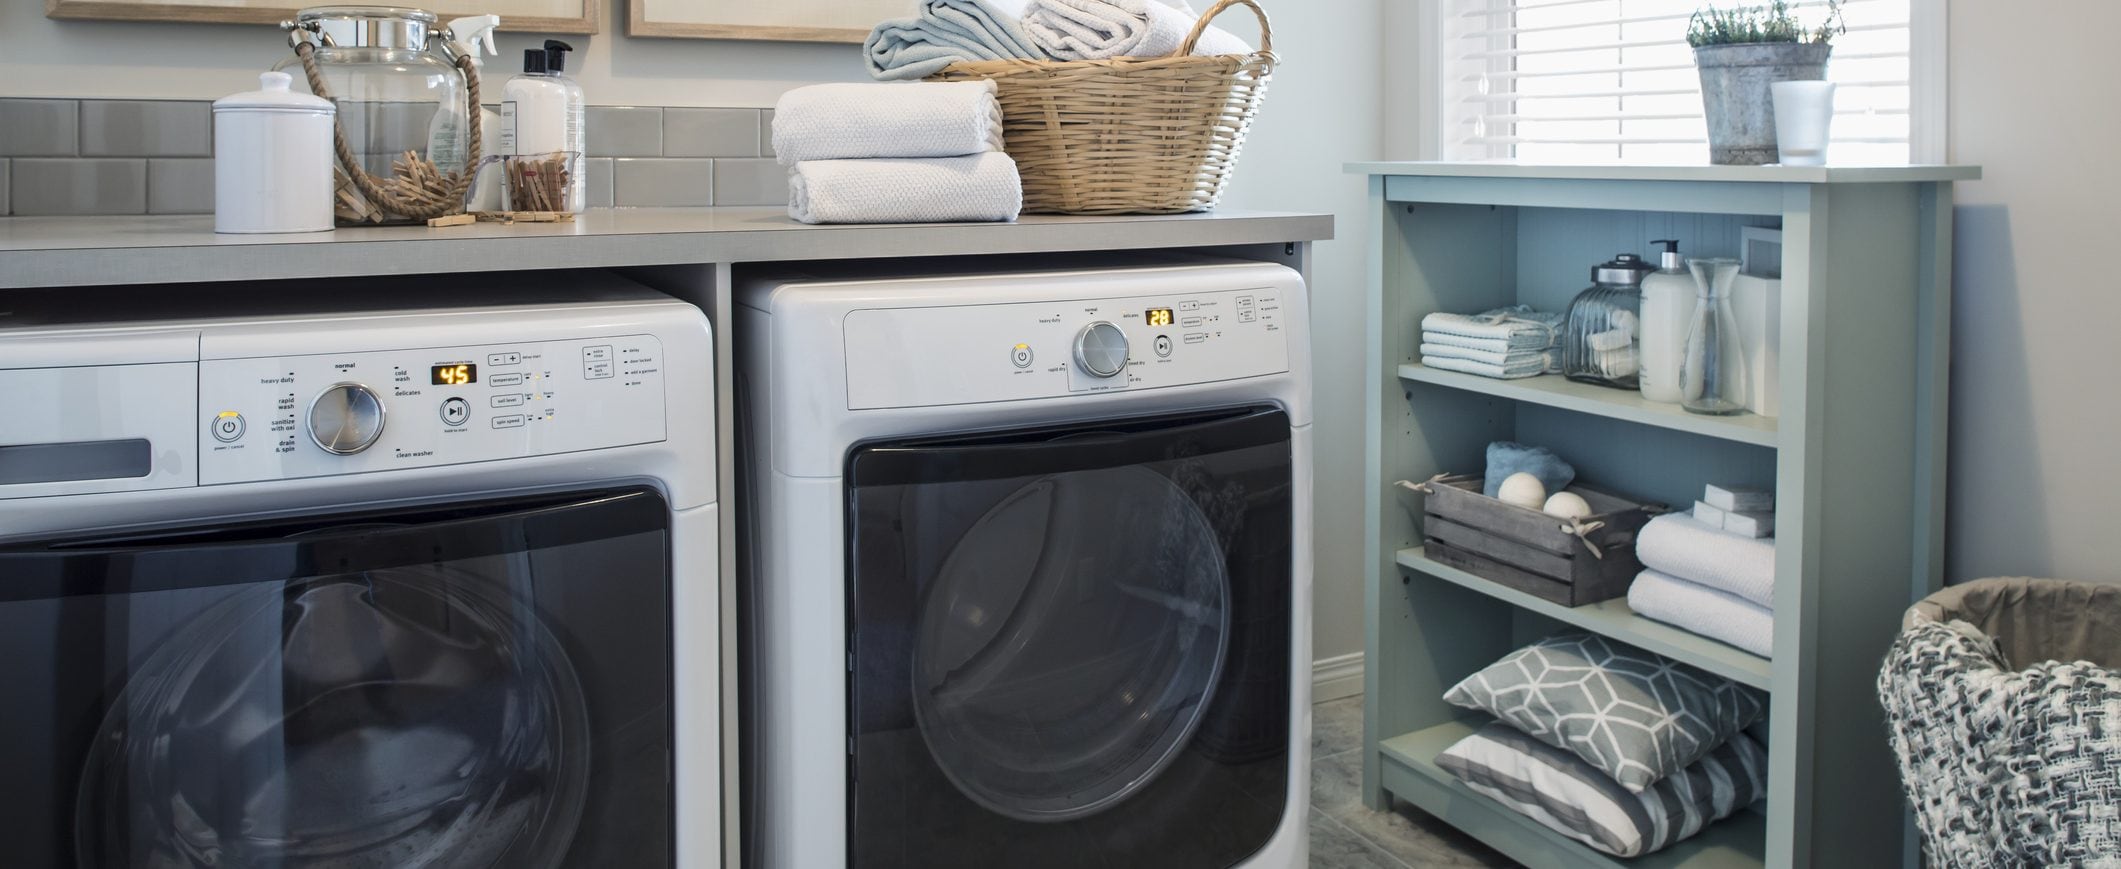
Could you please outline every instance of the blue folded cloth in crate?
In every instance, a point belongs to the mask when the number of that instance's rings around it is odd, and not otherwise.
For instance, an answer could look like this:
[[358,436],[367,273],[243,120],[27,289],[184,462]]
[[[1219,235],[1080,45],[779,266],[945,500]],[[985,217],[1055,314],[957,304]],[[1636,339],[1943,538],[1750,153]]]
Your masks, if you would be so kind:
[[1484,494],[1491,498],[1496,497],[1503,481],[1512,475],[1521,472],[1530,473],[1539,480],[1548,494],[1564,491],[1575,479],[1577,473],[1573,467],[1547,448],[1530,446],[1510,441],[1496,441],[1487,446]]

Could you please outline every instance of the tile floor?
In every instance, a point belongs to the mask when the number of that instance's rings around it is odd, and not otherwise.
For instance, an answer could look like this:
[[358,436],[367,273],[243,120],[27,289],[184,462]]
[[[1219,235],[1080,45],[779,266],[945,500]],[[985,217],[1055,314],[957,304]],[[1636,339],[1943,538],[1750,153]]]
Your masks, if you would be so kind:
[[1362,697],[1323,702],[1315,706],[1312,747],[1312,802],[1310,815],[1311,869],[1428,869],[1432,867],[1512,867],[1518,864],[1402,801],[1393,812],[1373,812],[1363,805],[1360,798],[1362,725]]

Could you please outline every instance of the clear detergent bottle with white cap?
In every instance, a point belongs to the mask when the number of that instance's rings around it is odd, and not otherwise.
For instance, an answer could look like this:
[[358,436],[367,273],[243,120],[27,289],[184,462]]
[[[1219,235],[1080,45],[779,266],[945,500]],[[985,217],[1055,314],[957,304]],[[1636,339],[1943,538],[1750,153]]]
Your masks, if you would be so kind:
[[1641,317],[1639,387],[1644,398],[1651,401],[1676,404],[1682,401],[1680,374],[1689,322],[1696,306],[1696,284],[1680,252],[1677,240],[1658,240],[1650,243],[1663,247],[1658,270],[1645,276],[1641,283]]

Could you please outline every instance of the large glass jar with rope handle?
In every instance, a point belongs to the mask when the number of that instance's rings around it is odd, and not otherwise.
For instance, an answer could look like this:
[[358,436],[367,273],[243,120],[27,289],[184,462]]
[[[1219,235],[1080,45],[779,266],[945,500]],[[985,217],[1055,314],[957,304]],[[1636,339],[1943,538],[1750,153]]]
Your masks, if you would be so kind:
[[459,61],[480,37],[470,32],[451,35],[452,30],[489,29],[498,19],[463,19],[442,30],[435,13],[413,8],[370,6],[326,6],[301,9],[294,20],[282,23],[294,52],[274,67],[307,84],[312,93],[331,100],[338,106],[335,213],[340,226],[413,222],[462,211],[463,179],[470,174],[474,143],[491,152],[494,143],[477,143],[470,85],[463,70],[472,64]]

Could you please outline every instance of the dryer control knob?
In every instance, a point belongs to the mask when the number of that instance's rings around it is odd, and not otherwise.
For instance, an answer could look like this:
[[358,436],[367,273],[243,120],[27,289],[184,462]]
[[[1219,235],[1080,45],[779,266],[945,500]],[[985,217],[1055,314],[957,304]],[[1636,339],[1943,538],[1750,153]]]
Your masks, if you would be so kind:
[[1080,369],[1098,378],[1110,378],[1126,370],[1129,352],[1128,339],[1122,330],[1109,322],[1099,321],[1084,327],[1077,336],[1074,345],[1074,360]]
[[386,411],[381,399],[371,388],[359,383],[346,382],[333,385],[322,392],[311,402],[308,414],[310,435],[318,446],[328,452],[339,455],[352,455],[362,452],[374,444],[384,430]]

